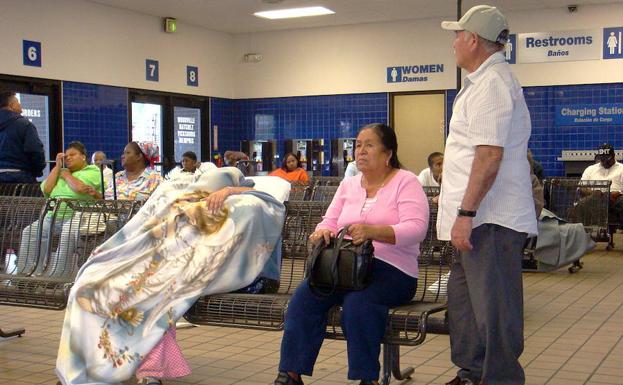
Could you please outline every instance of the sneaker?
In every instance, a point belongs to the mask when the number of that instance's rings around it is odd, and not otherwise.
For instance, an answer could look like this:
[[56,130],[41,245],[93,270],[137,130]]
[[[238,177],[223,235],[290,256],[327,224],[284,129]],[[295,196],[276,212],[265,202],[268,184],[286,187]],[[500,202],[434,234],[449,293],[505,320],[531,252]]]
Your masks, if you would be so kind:
[[296,380],[290,376],[287,372],[280,371],[277,377],[274,382],[274,385],[303,385],[303,383],[302,379]]

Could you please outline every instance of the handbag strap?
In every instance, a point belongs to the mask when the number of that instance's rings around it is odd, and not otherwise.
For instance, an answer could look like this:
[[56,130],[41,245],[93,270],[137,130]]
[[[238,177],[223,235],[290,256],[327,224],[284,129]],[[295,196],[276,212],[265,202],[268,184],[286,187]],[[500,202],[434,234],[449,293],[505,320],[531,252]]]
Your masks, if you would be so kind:
[[[324,296],[329,296],[333,294],[339,281],[338,269],[338,265],[339,253],[342,243],[346,234],[346,228],[342,228],[338,233],[335,239],[334,246],[331,255],[331,267],[330,271],[331,283],[331,288],[325,292],[317,287],[311,289],[317,294]],[[316,265],[317,259],[321,253],[323,245],[323,240],[315,247],[319,250],[313,253],[313,258],[310,262],[309,267],[311,270]]]
[[338,268],[338,263],[340,250],[346,233],[346,226],[339,231],[337,235],[335,244],[332,252],[331,263],[331,268],[332,286],[334,291],[339,281]]

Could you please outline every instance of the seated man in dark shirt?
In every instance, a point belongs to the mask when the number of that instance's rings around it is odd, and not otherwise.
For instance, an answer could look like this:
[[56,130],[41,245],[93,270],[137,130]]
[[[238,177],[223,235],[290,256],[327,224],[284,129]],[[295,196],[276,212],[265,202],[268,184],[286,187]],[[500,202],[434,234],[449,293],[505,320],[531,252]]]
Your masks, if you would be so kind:
[[36,183],[36,177],[42,176],[42,172],[45,167],[45,157],[44,148],[34,125],[27,119],[21,115],[22,107],[15,93],[11,91],[0,91],[0,183]]

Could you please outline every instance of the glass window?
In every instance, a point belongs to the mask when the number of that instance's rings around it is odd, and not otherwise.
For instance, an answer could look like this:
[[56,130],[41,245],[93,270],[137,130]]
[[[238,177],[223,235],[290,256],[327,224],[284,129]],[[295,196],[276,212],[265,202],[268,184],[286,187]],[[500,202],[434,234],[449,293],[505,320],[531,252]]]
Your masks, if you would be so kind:
[[[32,122],[36,128],[40,139],[44,145],[45,159],[50,159],[49,134],[48,96],[23,93],[17,93],[16,95],[22,106],[22,115]],[[49,167],[45,167],[43,176],[37,179],[41,181],[49,175]]]
[[178,107],[174,107],[174,157],[177,162],[181,161],[182,154],[187,151],[193,151],[197,156],[198,161],[201,159],[201,139],[200,135],[201,131],[201,110],[197,108]]
[[[132,102],[132,131],[131,136],[133,141],[138,142],[150,142],[154,143],[158,146],[160,161],[162,161],[162,117],[163,109],[161,105],[156,104]],[[155,169],[160,170],[160,166]]]

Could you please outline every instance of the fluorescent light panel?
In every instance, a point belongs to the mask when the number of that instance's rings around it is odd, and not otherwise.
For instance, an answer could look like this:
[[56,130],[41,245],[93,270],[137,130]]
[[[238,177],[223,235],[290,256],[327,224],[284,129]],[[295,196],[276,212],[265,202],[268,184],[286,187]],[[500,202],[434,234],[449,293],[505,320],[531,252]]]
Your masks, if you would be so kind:
[[316,6],[314,7],[295,8],[287,9],[277,10],[258,12],[254,13],[255,16],[263,18],[272,19],[281,19],[303,17],[324,15],[333,14],[336,12],[321,6]]

